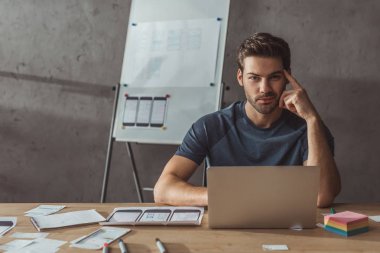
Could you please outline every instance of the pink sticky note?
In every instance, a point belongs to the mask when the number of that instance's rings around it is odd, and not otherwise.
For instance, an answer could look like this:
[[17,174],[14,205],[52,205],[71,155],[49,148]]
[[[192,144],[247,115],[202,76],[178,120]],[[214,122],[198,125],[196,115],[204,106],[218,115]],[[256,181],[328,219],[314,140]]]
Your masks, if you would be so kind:
[[341,212],[334,214],[328,215],[324,217],[325,223],[325,224],[330,220],[339,223],[344,224],[355,223],[363,221],[368,220],[368,216],[362,214],[356,213],[349,211],[343,211],[345,212]]

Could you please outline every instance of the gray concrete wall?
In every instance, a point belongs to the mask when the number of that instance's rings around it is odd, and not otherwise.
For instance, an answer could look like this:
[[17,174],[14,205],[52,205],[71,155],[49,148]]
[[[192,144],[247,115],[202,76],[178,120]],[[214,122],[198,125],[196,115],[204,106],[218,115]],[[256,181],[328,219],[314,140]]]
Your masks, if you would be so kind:
[[[0,202],[95,202],[99,201],[112,110],[113,94],[111,87],[119,80],[130,5],[130,1],[74,0],[39,0],[33,1],[1,0],[0,8]],[[244,97],[236,81],[235,53],[240,41],[253,32],[263,31],[284,37],[289,42],[292,52],[292,70],[294,75],[306,88],[312,100],[335,137],[336,150],[335,157],[342,176],[343,189],[337,201],[352,202],[380,202],[380,161],[377,148],[380,137],[380,118],[378,114],[380,85],[379,58],[380,32],[378,28],[380,5],[378,1],[333,0],[305,1],[287,0],[251,1],[231,0],[230,17],[223,77],[226,84],[224,106]],[[137,198],[130,170],[130,162],[123,143],[115,143],[108,195],[108,202],[136,202]],[[133,146],[143,186],[152,187],[166,162],[176,150],[176,146],[164,145],[137,145]],[[200,184],[201,173],[192,178],[193,183]],[[144,195],[148,201],[153,200],[149,192]]]

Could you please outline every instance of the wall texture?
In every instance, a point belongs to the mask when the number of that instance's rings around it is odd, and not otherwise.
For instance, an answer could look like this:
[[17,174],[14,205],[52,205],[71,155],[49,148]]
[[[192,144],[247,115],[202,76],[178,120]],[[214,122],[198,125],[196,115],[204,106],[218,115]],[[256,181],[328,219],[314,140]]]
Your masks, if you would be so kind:
[[[1,0],[0,8],[0,202],[99,202],[112,109],[113,97],[112,86],[119,81],[130,5],[130,1],[72,0],[37,0],[33,1]],[[225,82],[224,105],[243,98],[243,94],[236,81],[235,53],[239,43],[251,33],[261,31],[269,32],[284,38],[289,42],[292,52],[292,72],[306,90],[335,137],[336,152],[335,157],[342,176],[343,189],[337,200],[347,202],[380,202],[380,159],[376,152],[380,136],[380,118],[377,113],[380,103],[377,93],[380,89],[380,57],[379,2],[374,0],[356,1],[321,0],[315,1],[277,0],[257,1],[231,0],[230,16],[223,78]],[[133,202],[137,201],[128,158],[124,143],[115,143],[107,201],[113,202]],[[143,186],[152,188],[166,162],[176,150],[176,146],[134,144],[133,148]],[[201,175],[200,171],[191,179],[193,183],[200,184]],[[151,192],[144,194],[148,202],[152,200]]]

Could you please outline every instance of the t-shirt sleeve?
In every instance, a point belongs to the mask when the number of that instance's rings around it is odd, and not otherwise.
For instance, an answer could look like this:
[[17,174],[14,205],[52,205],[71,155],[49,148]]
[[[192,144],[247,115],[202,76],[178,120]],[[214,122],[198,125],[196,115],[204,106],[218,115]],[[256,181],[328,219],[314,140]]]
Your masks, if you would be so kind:
[[308,158],[308,144],[307,135],[307,131],[305,131],[305,134],[303,136],[301,141],[302,145],[302,160],[303,162],[307,160]]
[[[328,144],[331,152],[334,157],[335,153],[335,147],[334,138],[330,131],[324,123],[323,124],[325,131],[325,135],[327,139]],[[308,146],[307,137],[307,133],[306,131],[305,137],[302,141],[303,149],[303,161],[306,161],[308,158]]]
[[182,156],[192,160],[199,165],[202,163],[208,152],[207,138],[207,134],[205,125],[204,121],[201,119],[194,123],[187,133],[182,143],[178,148],[175,154],[176,155]]

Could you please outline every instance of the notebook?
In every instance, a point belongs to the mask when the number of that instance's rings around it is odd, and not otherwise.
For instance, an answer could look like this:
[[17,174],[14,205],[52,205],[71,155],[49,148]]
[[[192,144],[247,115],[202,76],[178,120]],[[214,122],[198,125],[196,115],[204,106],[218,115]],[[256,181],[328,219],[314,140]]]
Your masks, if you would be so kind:
[[320,171],[318,167],[312,166],[228,166],[226,167],[210,167],[207,172],[208,186],[208,211],[209,227],[216,228],[314,228],[316,224],[317,199],[319,186],[319,179]]

